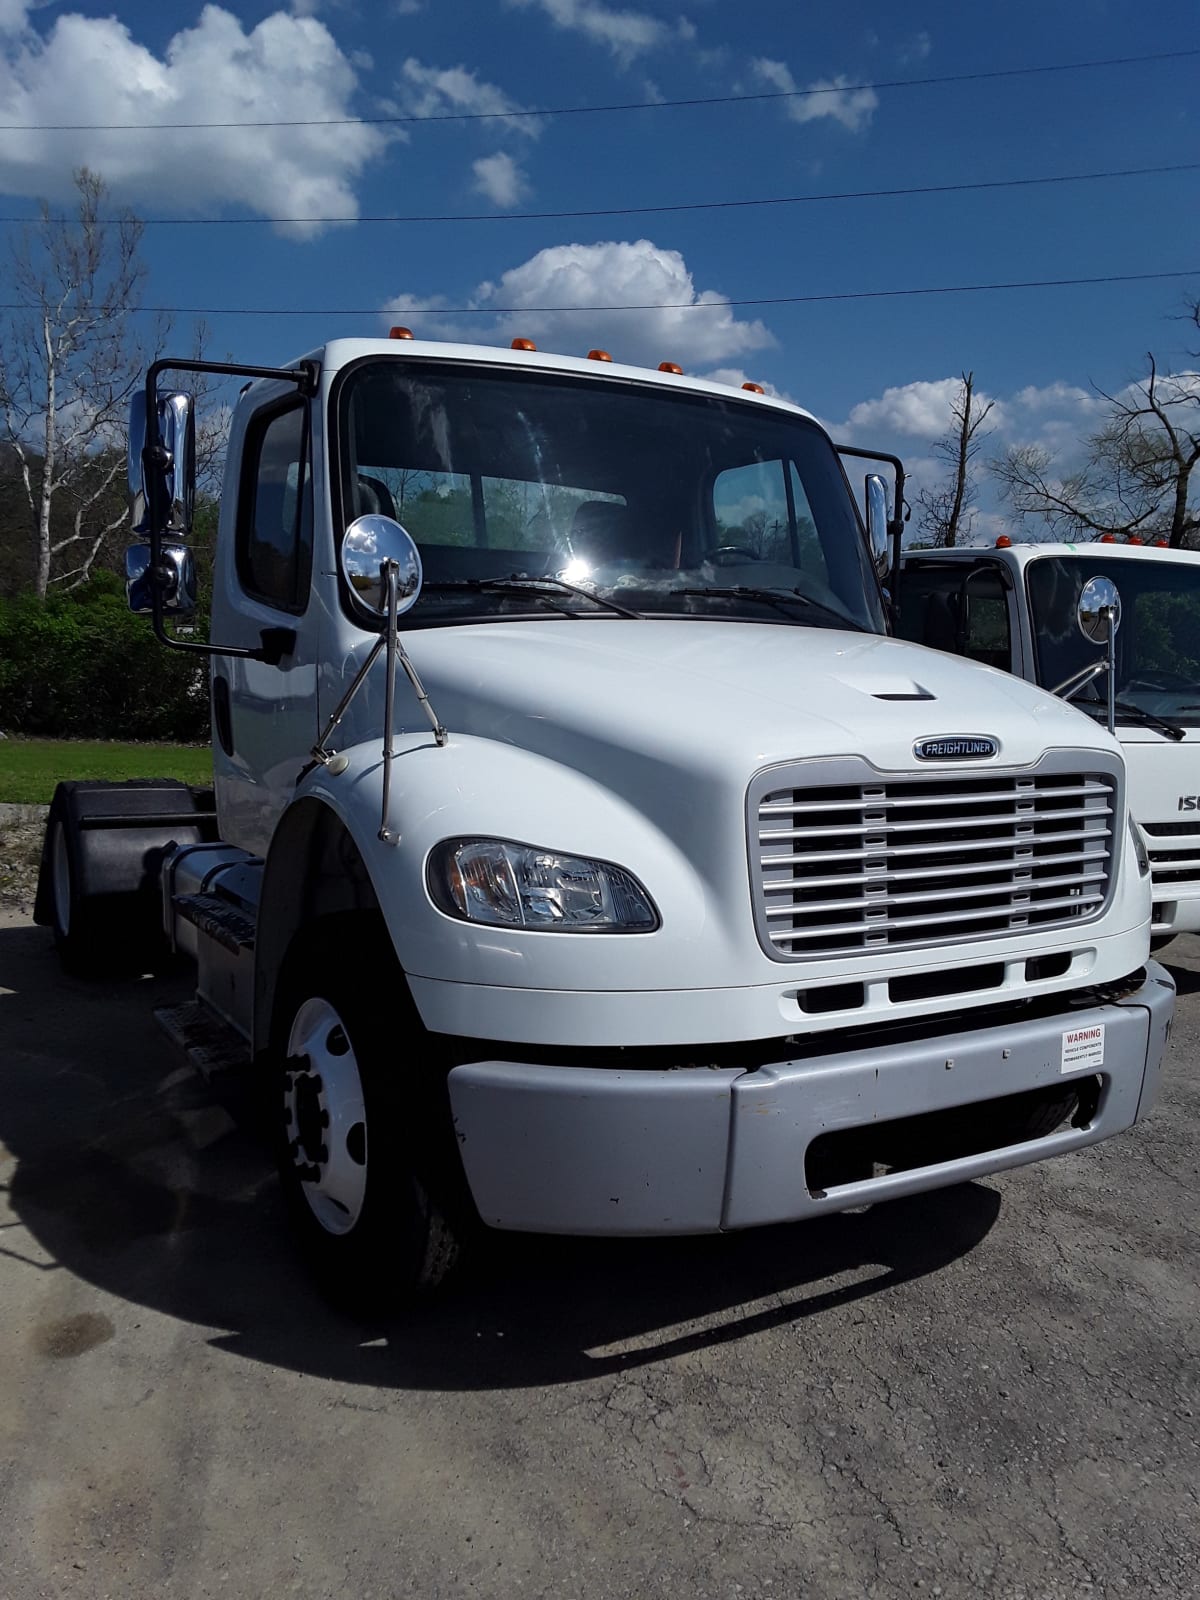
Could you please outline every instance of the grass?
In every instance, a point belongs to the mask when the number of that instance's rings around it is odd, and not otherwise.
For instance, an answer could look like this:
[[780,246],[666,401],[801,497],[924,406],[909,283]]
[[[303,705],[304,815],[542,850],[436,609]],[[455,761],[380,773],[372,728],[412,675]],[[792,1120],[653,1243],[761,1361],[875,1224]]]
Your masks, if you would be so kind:
[[122,779],[146,777],[176,777],[191,783],[212,782],[211,750],[206,746],[12,738],[0,740],[0,802],[49,804],[56,782],[67,779]]

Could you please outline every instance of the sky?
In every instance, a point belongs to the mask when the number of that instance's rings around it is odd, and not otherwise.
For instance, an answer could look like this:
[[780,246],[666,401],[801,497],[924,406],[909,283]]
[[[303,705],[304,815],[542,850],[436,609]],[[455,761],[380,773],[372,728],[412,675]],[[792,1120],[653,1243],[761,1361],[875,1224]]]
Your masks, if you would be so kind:
[[[844,441],[901,452],[921,483],[933,484],[929,444],[945,429],[956,376],[968,368],[994,408],[987,450],[1036,440],[1069,454],[1098,415],[1093,383],[1114,390],[1139,375],[1150,348],[1167,371],[1200,366],[1178,313],[1200,290],[1200,170],[1024,187],[628,215],[632,208],[983,183],[1200,162],[1200,56],[924,85],[912,81],[1197,49],[1196,0],[992,0],[992,4],[656,0],[228,0],[228,4],[0,0],[0,232],[12,236],[40,198],[69,206],[72,168],[87,162],[142,217],[190,220],[146,227],[147,305],[207,308],[208,354],[253,363],[281,362],[336,335],[372,335],[401,320],[421,335],[506,343],[516,333],[570,354],[601,345],[619,359],[761,382],[808,407]],[[1193,276],[1142,282],[798,303],[795,298],[1003,282],[1187,271]],[[60,123],[153,123],[157,129],[46,130]],[[517,117],[513,114],[634,103],[641,109]],[[775,94],[775,98],[679,107],[658,102]],[[245,121],[326,124],[284,127],[183,127]],[[186,353],[193,317],[174,317],[180,353]],[[392,214],[479,220],[371,222]],[[602,210],[610,216],[532,217],[520,214]]]

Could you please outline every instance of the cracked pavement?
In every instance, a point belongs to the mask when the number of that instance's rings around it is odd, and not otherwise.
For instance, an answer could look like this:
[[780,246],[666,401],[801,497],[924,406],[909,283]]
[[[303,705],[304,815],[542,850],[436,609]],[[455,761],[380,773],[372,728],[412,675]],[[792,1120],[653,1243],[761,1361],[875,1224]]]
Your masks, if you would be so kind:
[[363,1326],[336,1317],[315,1298],[289,1252],[272,1178],[242,1116],[179,1066],[149,1014],[180,984],[85,985],[60,979],[46,936],[14,912],[0,917],[0,1245],[0,1588],[5,1600],[292,1595],[306,1597],[676,1597],[698,1600],[985,1595],[1021,1600],[1200,1596],[1198,1193],[1200,1189],[1200,940],[1182,938],[1162,954],[1181,987],[1162,1098],[1153,1119],[1103,1146],[990,1180],[808,1225],[717,1239],[635,1243],[494,1237],[445,1300],[397,1325]]

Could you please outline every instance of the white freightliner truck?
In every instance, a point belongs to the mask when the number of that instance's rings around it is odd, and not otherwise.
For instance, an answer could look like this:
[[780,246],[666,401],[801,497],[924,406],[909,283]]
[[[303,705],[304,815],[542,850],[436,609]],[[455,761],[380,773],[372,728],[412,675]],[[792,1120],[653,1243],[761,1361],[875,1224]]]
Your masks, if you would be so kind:
[[[897,633],[906,638],[1005,670],[1064,696],[1102,721],[1109,717],[1126,759],[1129,807],[1150,860],[1153,902],[1152,942],[1165,944],[1178,933],[1200,930],[1200,552],[1101,539],[1093,543],[1017,543],[1002,534],[994,547],[914,551],[904,555]],[[1097,623],[1089,637],[1075,622],[1084,590],[1107,599],[1114,617],[1111,672],[1107,628]]]
[[[597,1235],[695,1234],[805,1218],[979,1176],[1102,1140],[1144,1116],[1153,1102],[1173,1006],[1171,979],[1149,961],[1149,866],[1129,824],[1119,746],[1075,709],[1017,680],[887,637],[880,575],[899,545],[881,477],[868,478],[865,528],[834,444],[805,411],[759,392],[589,358],[420,342],[398,329],[393,340],[337,340],[287,369],[212,367],[249,378],[233,416],[212,581],[210,671],[216,802],[181,785],[60,785],[51,813],[37,911],[76,970],[162,939],[197,962],[196,1003],[166,1020],[200,1062],[243,1058],[273,1113],[283,1191],[312,1264],[328,1287],[400,1295],[435,1282],[470,1226]],[[192,417],[186,396],[159,393],[160,374],[199,363],[158,362],[131,427],[131,487],[148,543],[129,552],[130,600],[179,649],[167,623],[191,606]]]

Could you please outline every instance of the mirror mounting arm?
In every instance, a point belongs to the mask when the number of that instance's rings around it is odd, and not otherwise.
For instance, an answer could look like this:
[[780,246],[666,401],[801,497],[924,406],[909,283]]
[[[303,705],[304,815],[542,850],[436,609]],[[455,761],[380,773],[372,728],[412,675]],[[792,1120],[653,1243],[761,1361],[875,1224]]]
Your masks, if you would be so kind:
[[305,398],[314,397],[319,388],[320,364],[310,360],[301,361],[295,368],[274,368],[186,359],[161,358],[150,365],[146,379],[146,430],[142,456],[145,467],[148,522],[147,536],[151,554],[149,569],[153,632],[158,641],[169,648],[194,654],[247,659],[279,664],[267,640],[262,648],[200,644],[177,639],[166,631],[163,598],[166,576],[162,561],[163,524],[166,519],[162,498],[162,472],[173,464],[171,453],[164,446],[159,429],[157,387],[160,374],[165,371],[182,371],[248,378],[266,378],[294,383]]
[[381,819],[378,837],[385,843],[397,843],[399,836],[388,827],[392,762],[394,758],[394,705],[395,671],[397,663],[402,667],[431,726],[437,747],[445,747],[449,736],[433,709],[420,678],[399,637],[398,562],[387,560],[381,564],[380,572],[386,589],[387,603],[386,623],[327,722],[311,752],[314,761],[337,774],[345,769],[346,759],[330,749],[328,743],[380,654],[386,649],[385,704]]

